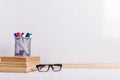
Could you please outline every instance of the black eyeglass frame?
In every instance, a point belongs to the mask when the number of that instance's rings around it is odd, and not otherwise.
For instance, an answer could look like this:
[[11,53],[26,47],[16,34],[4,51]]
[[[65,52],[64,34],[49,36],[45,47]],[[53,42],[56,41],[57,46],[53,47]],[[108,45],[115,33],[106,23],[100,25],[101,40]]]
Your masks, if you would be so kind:
[[[54,72],[61,71],[62,67],[62,64],[40,64],[36,65],[36,67],[37,68],[39,72],[45,72],[49,71],[50,67],[51,67],[51,68]],[[42,71],[40,70],[46,66],[48,66],[48,69],[46,71]],[[59,70],[55,70],[54,66],[56,66],[60,67]]]

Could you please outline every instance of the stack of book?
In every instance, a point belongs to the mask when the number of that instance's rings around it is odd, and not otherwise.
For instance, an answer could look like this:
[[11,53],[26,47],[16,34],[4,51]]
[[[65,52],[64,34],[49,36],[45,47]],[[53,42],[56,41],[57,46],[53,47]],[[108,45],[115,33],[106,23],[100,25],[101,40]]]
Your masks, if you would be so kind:
[[40,57],[0,57],[0,72],[22,72],[20,73],[31,72],[37,70],[36,65],[39,64],[40,64]]

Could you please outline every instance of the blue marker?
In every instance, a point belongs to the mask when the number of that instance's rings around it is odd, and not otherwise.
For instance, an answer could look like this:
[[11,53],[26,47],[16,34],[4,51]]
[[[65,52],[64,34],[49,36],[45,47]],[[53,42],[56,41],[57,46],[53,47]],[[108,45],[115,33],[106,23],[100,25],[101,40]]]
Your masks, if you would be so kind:
[[14,36],[17,37],[18,37],[16,32],[15,34],[14,32]]
[[20,56],[22,56],[24,52],[24,50],[20,50],[19,53]]

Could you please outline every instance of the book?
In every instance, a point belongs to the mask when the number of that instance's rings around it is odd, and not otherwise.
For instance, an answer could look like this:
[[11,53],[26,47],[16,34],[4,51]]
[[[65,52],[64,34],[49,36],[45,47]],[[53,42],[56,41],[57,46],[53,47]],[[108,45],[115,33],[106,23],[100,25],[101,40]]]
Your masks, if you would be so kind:
[[37,70],[38,69],[34,66],[31,66],[26,68],[22,67],[8,67],[0,66],[0,72],[10,72],[23,73],[32,72]]
[[38,57],[0,57],[1,61],[0,62],[0,72],[19,72],[17,73],[21,72],[19,73],[29,72],[36,71],[37,70],[36,65],[40,64],[40,57],[36,56]]
[[10,66],[15,67],[24,67],[35,66],[41,63],[39,62],[41,61],[35,61],[33,62],[0,62],[0,68],[1,66],[5,66],[9,67],[7,66],[12,67]]
[[39,61],[40,59],[40,57],[36,57],[38,56],[34,57],[1,57],[1,62],[28,62]]

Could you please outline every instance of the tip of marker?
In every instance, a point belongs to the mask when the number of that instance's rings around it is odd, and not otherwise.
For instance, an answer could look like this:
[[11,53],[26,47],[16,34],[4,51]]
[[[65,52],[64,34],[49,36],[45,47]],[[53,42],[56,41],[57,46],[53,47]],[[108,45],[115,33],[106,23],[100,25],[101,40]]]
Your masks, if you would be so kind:
[[13,34],[15,35],[13,36],[18,37],[16,33]]
[[18,37],[21,37],[21,33],[19,32],[17,32]]

